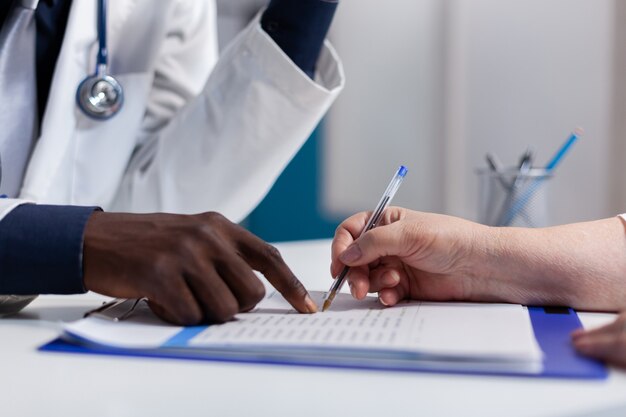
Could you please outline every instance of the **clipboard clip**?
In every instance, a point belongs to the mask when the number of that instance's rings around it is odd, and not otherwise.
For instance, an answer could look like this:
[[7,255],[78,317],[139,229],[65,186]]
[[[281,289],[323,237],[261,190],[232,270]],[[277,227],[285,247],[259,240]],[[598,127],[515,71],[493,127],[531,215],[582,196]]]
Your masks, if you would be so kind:
[[142,301],[147,303],[148,299],[144,297],[145,298],[133,299],[115,299],[109,302],[106,302],[101,306],[95,309],[89,311],[84,314],[83,318],[92,317],[96,317],[117,322],[125,320],[130,317]]

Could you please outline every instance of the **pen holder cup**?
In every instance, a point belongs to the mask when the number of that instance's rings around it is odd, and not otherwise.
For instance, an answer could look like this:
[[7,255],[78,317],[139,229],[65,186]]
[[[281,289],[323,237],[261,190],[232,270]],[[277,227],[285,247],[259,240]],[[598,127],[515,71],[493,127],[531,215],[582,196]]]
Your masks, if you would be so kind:
[[511,169],[503,171],[495,171],[488,169],[477,169],[476,172],[479,178],[479,223],[491,226],[544,227],[549,225],[547,205],[547,190],[552,174],[544,169],[531,169],[523,173],[516,169]]

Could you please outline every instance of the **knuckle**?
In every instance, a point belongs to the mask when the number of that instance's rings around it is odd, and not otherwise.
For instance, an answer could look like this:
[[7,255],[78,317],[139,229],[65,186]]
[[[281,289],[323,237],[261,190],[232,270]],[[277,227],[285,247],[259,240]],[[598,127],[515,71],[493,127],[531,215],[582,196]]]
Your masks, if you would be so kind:
[[179,315],[173,312],[167,311],[169,310],[164,310],[163,314],[163,318],[167,321],[168,321],[175,325],[180,326],[184,326],[187,324],[183,318]]
[[192,316],[190,321],[190,325],[195,325],[199,324],[203,322],[203,316],[200,310],[198,309]]
[[249,308],[253,307],[265,297],[266,291],[264,285],[258,280],[257,283],[253,284],[250,288],[246,297],[245,302],[243,302],[241,307],[245,310]]
[[195,239],[199,240],[204,241],[215,238],[215,229],[213,224],[204,222],[201,222],[194,225],[193,229],[193,233],[191,235]]
[[228,221],[227,220],[222,214],[221,214],[217,212],[207,212],[202,215],[203,219],[204,222],[212,224],[220,224]]
[[188,217],[191,220],[187,223],[185,232],[189,237],[201,242],[205,242],[216,238],[222,222],[227,221],[221,214],[214,212],[209,212]]
[[192,249],[192,252],[201,253],[204,257],[209,250],[213,257],[216,256],[222,252],[225,246],[219,232],[211,225],[203,223],[197,225],[194,228],[190,238],[190,244],[189,248]]
[[196,325],[202,322],[202,315],[198,312],[192,310],[194,309],[187,309],[179,314],[179,319],[181,324],[189,326],[190,325]]
[[185,304],[178,299],[167,296],[155,297],[156,302],[152,307],[156,307],[152,310],[166,320],[178,325],[194,325],[200,323],[202,319],[202,317],[199,311],[195,311],[192,307]]
[[223,323],[228,321],[232,319],[239,311],[239,306],[236,301],[230,300],[222,300],[222,302],[212,307],[212,308],[208,315],[211,320],[218,323]]
[[261,283],[257,288],[253,294],[253,299],[255,300],[255,304],[256,304],[265,298],[266,294],[266,289]]
[[283,262],[282,257],[279,250],[274,246],[269,244],[266,244],[263,250],[266,258],[275,263],[281,263]]
[[306,293],[306,291],[298,279],[294,275],[290,275],[284,282],[283,291],[289,294],[302,294]]

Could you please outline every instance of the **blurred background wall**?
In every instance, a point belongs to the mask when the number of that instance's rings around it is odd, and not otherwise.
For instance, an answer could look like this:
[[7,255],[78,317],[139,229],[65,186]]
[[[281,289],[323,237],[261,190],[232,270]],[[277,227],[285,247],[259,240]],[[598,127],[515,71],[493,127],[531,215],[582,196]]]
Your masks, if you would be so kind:
[[[586,133],[567,156],[550,182],[548,202],[552,224],[610,216],[626,210],[626,106],[626,1],[614,0],[412,0],[342,0],[330,35],[344,62],[347,76],[347,87],[316,134],[295,159],[268,198],[251,217],[247,226],[270,241],[331,236],[337,221],[357,211],[372,208],[397,165],[404,164],[411,170],[394,203],[416,209],[449,213],[476,220],[478,183],[473,170],[485,166],[484,155],[489,151],[498,155],[505,165],[513,165],[529,144],[535,148],[537,165],[544,165],[576,125],[584,128]],[[220,23],[232,33],[238,30],[233,20],[239,6],[242,25],[265,1],[219,0]]]

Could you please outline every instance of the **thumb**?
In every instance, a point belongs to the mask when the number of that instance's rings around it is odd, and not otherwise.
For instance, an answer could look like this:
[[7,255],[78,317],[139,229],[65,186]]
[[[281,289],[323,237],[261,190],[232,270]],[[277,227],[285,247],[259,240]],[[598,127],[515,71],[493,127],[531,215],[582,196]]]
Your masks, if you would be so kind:
[[381,226],[368,231],[360,237],[353,243],[339,256],[339,260],[346,265],[351,266],[357,266],[366,265],[382,257],[389,256],[400,256],[404,255],[407,249],[406,240],[403,234],[400,225],[400,221],[389,225]]

